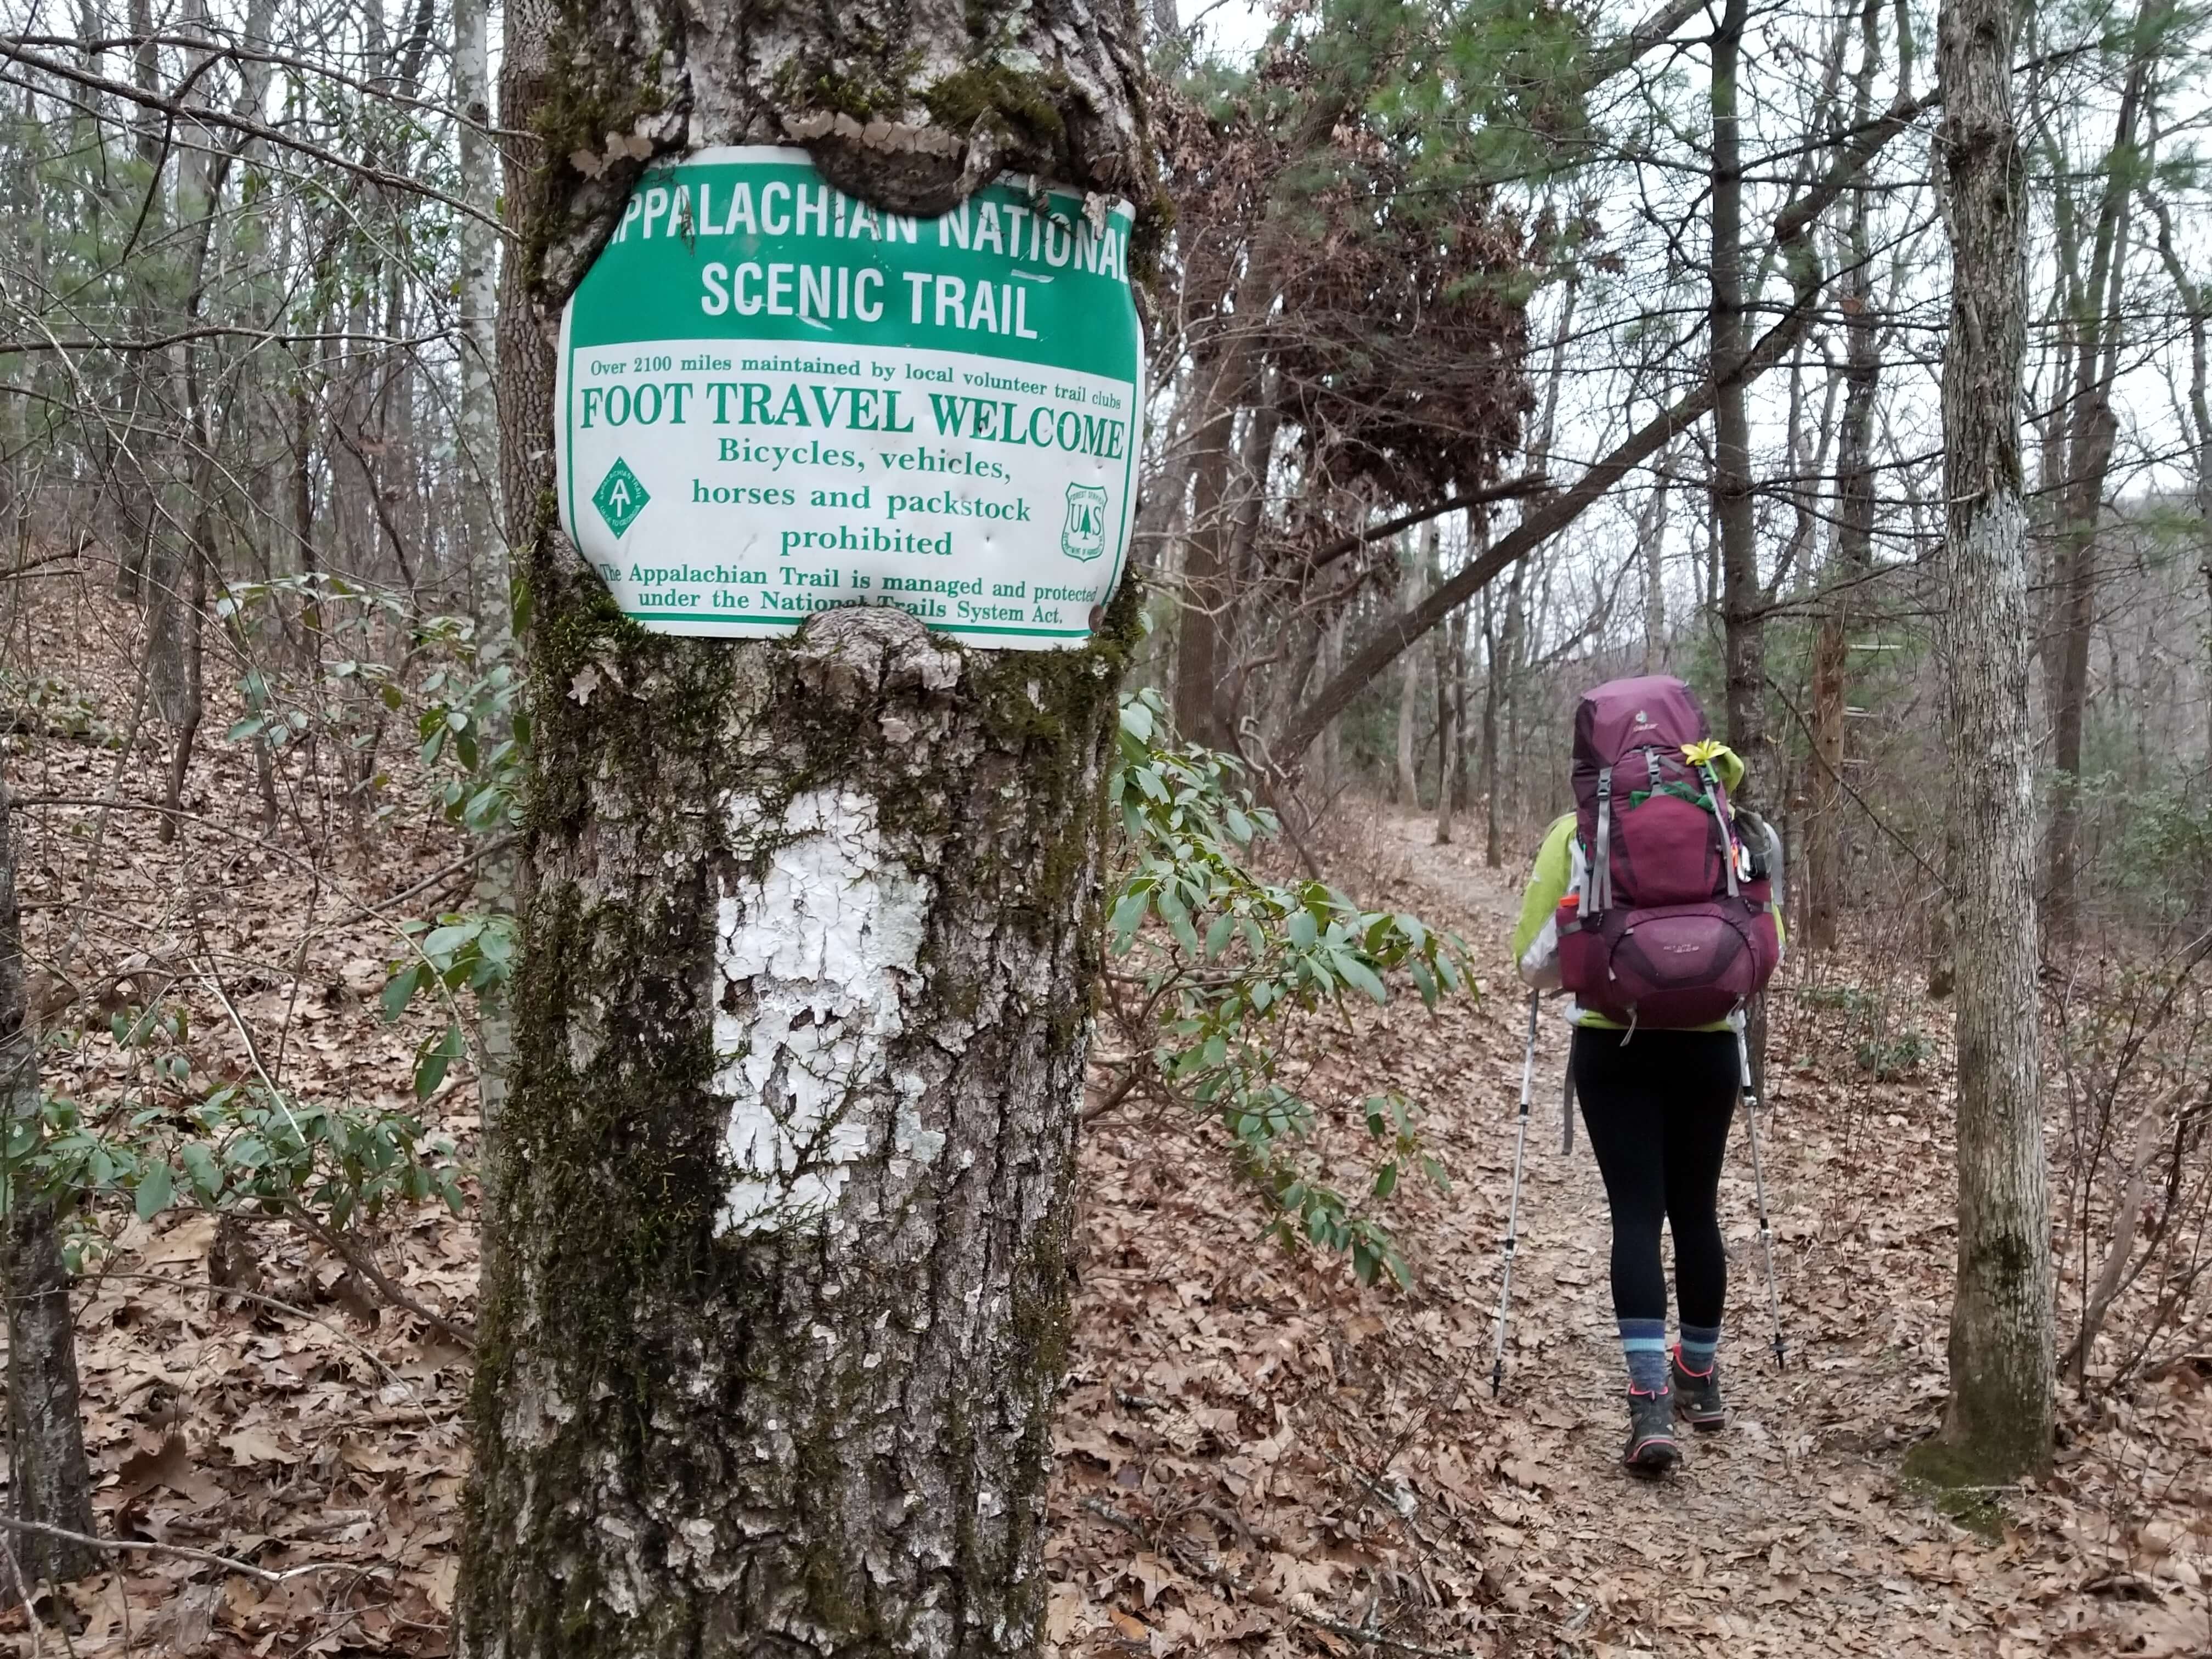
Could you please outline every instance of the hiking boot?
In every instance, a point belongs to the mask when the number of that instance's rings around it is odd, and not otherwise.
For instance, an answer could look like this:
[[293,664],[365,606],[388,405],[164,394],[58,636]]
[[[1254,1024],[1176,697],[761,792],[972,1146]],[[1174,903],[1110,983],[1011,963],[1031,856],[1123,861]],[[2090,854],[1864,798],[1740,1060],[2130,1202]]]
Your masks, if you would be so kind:
[[1715,1431],[1726,1426],[1727,1414],[1718,1379],[1717,1361],[1702,1375],[1687,1370],[1683,1365],[1679,1346],[1670,1356],[1671,1389],[1676,1414],[1700,1431]]
[[1677,1461],[1679,1454],[1674,1434],[1672,1400],[1668,1393],[1644,1394],[1631,1389],[1628,1399],[1632,1427],[1623,1460],[1628,1468],[1637,1473],[1655,1475],[1663,1473]]

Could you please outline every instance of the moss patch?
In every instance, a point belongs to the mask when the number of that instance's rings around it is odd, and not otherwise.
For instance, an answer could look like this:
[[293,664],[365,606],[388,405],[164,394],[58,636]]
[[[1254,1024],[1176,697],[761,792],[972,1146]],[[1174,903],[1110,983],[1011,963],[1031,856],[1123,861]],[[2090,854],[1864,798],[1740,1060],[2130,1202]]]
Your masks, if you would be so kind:
[[949,75],[920,93],[921,100],[938,125],[963,135],[980,124],[994,125],[1017,139],[1025,149],[1057,154],[1066,137],[1066,125],[1059,107],[1069,93],[1066,78],[1054,73],[1022,73],[994,60],[974,64]]
[[1995,1541],[2001,1534],[2005,1516],[2000,1498],[2009,1485],[1938,1434],[1920,1442],[1906,1453],[1899,1472],[1905,1487],[1928,1499],[1939,1512],[1976,1535]]

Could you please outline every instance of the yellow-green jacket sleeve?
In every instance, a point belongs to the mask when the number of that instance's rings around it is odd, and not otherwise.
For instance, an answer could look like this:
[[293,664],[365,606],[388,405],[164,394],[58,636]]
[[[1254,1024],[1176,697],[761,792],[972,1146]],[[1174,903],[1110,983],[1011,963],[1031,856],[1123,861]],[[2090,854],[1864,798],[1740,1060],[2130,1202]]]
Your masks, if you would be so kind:
[[1547,963],[1534,964],[1539,974],[1547,966],[1550,970],[1545,982],[1556,984],[1556,936],[1550,933],[1558,906],[1567,892],[1571,878],[1572,858],[1571,846],[1577,820],[1572,813],[1559,817],[1546,833],[1525,890],[1519,920],[1514,931],[1512,946],[1516,968],[1524,979],[1538,982],[1532,975],[1531,950],[1549,936],[1553,948],[1540,954],[1552,959]]

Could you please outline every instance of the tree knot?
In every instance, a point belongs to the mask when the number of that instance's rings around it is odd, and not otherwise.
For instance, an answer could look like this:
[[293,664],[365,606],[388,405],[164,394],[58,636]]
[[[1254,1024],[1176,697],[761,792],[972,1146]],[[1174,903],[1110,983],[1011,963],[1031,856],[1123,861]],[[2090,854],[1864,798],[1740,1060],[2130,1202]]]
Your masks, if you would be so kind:
[[795,644],[797,671],[803,684],[817,693],[848,703],[870,702],[886,692],[918,691],[925,696],[950,691],[961,678],[962,660],[959,651],[934,640],[921,620],[894,605],[842,607],[817,614],[801,631]]

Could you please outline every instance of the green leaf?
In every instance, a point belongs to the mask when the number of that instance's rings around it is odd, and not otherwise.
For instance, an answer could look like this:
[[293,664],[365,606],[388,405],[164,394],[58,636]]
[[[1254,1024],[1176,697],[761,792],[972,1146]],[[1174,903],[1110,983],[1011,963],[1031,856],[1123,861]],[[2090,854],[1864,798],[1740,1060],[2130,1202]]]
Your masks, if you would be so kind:
[[479,920],[441,926],[433,930],[422,942],[422,952],[434,960],[447,957],[470,942],[481,928],[483,922]]
[[1371,1286],[1380,1263],[1379,1255],[1364,1239],[1355,1242],[1352,1247],[1352,1267],[1358,1282],[1364,1286]]
[[1435,977],[1419,958],[1415,957],[1407,963],[1406,967],[1413,981],[1425,1006],[1432,1010],[1437,1003],[1438,988]]
[[1218,958],[1227,945],[1236,927],[1237,919],[1232,913],[1224,912],[1214,921],[1208,929],[1205,943],[1205,955],[1208,960]]
[[166,1162],[154,1161],[149,1164],[138,1184],[136,1194],[136,1212],[140,1220],[149,1220],[169,1207],[173,1197],[172,1172]]
[[1413,1287],[1413,1279],[1409,1267],[1395,1247],[1386,1243],[1382,1250],[1383,1260],[1401,1290],[1410,1291]]
[[426,1046],[418,1059],[414,1080],[414,1089],[418,1099],[427,1099],[442,1082],[453,1060],[460,1058],[465,1050],[462,1033],[458,1024],[449,1024],[441,1036]]
[[1387,1005],[1388,994],[1381,981],[1366,964],[1346,952],[1334,957],[1335,966],[1346,980],[1364,992],[1377,1005]]
[[1154,908],[1176,936],[1178,941],[1191,955],[1198,955],[1200,949],[1200,942],[1182,898],[1172,886],[1164,884],[1156,890]]
[[1292,913],[1289,919],[1287,930],[1291,944],[1301,950],[1311,950],[1318,941],[1319,931],[1313,915],[1304,908]]
[[221,1189],[222,1177],[212,1151],[202,1141],[188,1141],[179,1149],[178,1158],[184,1170],[188,1184],[202,1202],[212,1205]]
[[1375,1178],[1373,1188],[1374,1195],[1378,1198],[1388,1198],[1395,1191],[1398,1178],[1398,1164],[1394,1161],[1383,1164],[1378,1170]]
[[1115,902],[1109,922],[1109,931],[1113,938],[1113,948],[1116,954],[1125,953],[1148,908],[1149,894],[1143,887],[1132,887]]
[[404,1011],[416,989],[419,978],[423,970],[421,964],[410,963],[392,975],[381,995],[380,1005],[383,1016],[387,1022],[397,1020]]

